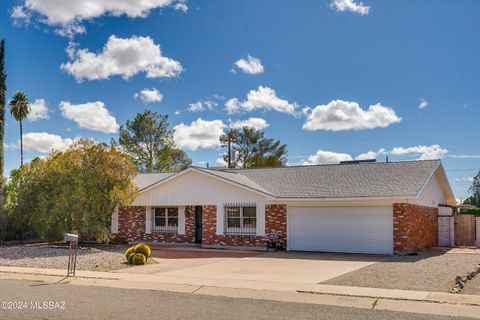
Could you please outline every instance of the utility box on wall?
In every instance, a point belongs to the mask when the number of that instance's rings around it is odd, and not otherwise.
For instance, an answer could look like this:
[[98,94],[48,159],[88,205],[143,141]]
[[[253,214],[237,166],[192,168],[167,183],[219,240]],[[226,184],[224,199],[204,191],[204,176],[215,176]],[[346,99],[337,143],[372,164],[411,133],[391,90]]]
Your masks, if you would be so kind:
[[442,247],[451,247],[455,246],[455,222],[453,214],[453,208],[445,206],[439,206],[438,221],[438,245]]

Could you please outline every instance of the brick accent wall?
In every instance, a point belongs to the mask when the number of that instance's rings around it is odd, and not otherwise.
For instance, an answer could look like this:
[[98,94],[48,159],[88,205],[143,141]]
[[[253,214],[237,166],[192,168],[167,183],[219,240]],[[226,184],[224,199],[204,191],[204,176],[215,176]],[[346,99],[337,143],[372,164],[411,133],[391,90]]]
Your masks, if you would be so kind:
[[[216,235],[217,221],[217,207],[214,205],[202,206],[202,246],[209,247],[221,247],[230,246],[256,248],[266,249],[268,236],[275,230],[279,236],[279,241],[285,248],[287,244],[287,205],[265,205],[265,236],[244,236]],[[183,243],[195,243],[195,207],[191,206],[187,207],[187,213],[185,217],[185,235],[171,234],[166,234],[155,232],[149,233],[145,233],[146,224],[145,215],[146,207],[142,206],[131,206],[120,208],[118,214],[118,233],[117,238],[122,241],[135,242]]]
[[266,205],[265,210],[265,232],[267,236],[273,231],[277,232],[279,236],[279,241],[282,245],[283,249],[287,247],[287,205]]
[[148,242],[171,243],[195,243],[195,211],[194,207],[187,207],[187,212],[185,218],[185,234],[183,235],[178,234],[153,232],[149,234],[145,233],[146,223],[146,207],[142,206],[127,206],[129,207],[120,208],[118,214],[118,234],[117,236],[119,240],[131,242]]
[[394,254],[404,254],[416,252],[419,250],[435,246],[437,246],[438,240],[438,208],[417,205],[404,203],[398,203],[393,205],[394,235]]
[[226,235],[216,235],[217,219],[217,206],[204,206],[202,210],[202,220],[203,224],[202,241],[202,246],[209,247],[218,247],[231,246],[255,248],[266,248],[269,234],[274,230],[278,232],[280,241],[285,248],[286,246],[286,233],[287,228],[286,215],[286,205],[267,205],[265,208],[265,236],[248,236]]

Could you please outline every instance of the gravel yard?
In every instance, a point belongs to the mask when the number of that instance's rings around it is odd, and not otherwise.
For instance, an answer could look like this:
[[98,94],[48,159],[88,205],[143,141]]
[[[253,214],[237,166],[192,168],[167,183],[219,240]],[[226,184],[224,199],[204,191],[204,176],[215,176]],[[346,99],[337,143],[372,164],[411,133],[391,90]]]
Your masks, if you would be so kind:
[[416,256],[393,256],[385,259],[380,262],[326,281],[324,284],[367,287],[410,290],[431,291],[448,292],[453,288],[456,275],[462,275],[469,271],[476,265],[480,263],[480,255],[476,254],[439,254],[427,252],[421,252]]
[[[0,246],[0,265],[5,266],[36,267],[41,268],[67,269],[68,257],[69,252],[67,247],[50,245],[37,245],[9,246]],[[124,249],[120,248],[102,247],[79,247],[77,257],[77,270],[102,271],[111,271],[129,267],[125,264]]]

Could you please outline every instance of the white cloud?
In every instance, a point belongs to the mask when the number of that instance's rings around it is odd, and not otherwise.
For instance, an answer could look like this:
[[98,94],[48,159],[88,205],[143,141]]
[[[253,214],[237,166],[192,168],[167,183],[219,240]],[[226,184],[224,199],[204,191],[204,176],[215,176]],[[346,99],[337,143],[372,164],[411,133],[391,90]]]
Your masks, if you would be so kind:
[[299,106],[295,103],[290,103],[286,100],[279,98],[274,90],[268,87],[259,86],[257,90],[250,90],[247,95],[247,100],[241,102],[236,98],[231,99],[227,101],[225,105],[226,109],[229,114],[237,113],[243,111],[249,112],[258,109],[269,110],[273,110],[284,113],[295,114],[296,109]]
[[32,132],[23,135],[23,144],[26,150],[35,150],[40,152],[45,153],[49,152],[53,150],[62,151],[68,148],[75,140],[68,138],[62,138],[61,136],[44,132]]
[[386,149],[382,148],[377,151],[369,151],[361,154],[355,157],[356,160],[362,160],[375,159],[380,155],[385,154],[385,150]]
[[10,150],[19,149],[19,143],[15,143],[11,142],[12,143],[4,143],[4,149],[6,150]]
[[220,146],[219,138],[222,133],[223,135],[223,130],[226,126],[222,120],[215,120],[209,121],[199,118],[190,124],[190,125],[182,123],[174,127],[174,139],[177,146],[181,148],[185,148],[191,150],[196,150],[200,148],[214,148]]
[[20,6],[16,6],[15,8],[14,6],[12,11],[11,16],[14,20],[14,22],[24,21],[26,24],[30,23],[31,15],[24,7]]
[[448,156],[449,158],[462,159],[480,159],[480,155],[476,154],[449,154]]
[[427,146],[423,145],[408,147],[407,148],[401,147],[396,147],[389,151],[389,154],[396,155],[419,154],[419,160],[440,159],[449,152],[448,150],[441,147],[441,146],[434,144],[436,145]]
[[464,183],[469,183],[473,182],[474,178],[472,177],[462,177],[461,178],[457,178],[453,181],[457,182]]
[[428,101],[423,98],[418,99],[420,100],[420,103],[418,107],[419,109],[423,109],[427,107],[429,105]]
[[358,103],[340,100],[334,100],[325,105],[320,105],[315,107],[308,116],[306,123],[303,126],[304,129],[312,131],[317,130],[325,130],[334,131],[371,129],[381,127],[386,127],[394,123],[400,122],[401,120],[392,108],[386,107],[380,104],[370,105],[367,110],[363,110]]
[[248,55],[247,58],[243,58],[236,61],[234,65],[235,65],[235,67],[239,69],[245,73],[253,75],[258,74],[260,74],[264,72],[264,68],[260,60],[260,59]]
[[135,93],[134,97],[136,98],[134,99],[140,99],[142,102],[147,103],[161,102],[163,98],[163,96],[158,89],[154,88],[149,89],[145,88],[138,93]]
[[320,149],[314,154],[309,156],[308,159],[301,162],[302,165],[307,165],[330,164],[335,164],[340,162],[341,161],[349,161],[354,159],[349,154],[343,153],[338,153],[329,151],[325,151]]
[[180,110],[177,109],[174,114],[175,115],[177,116],[181,114]]
[[30,103],[30,113],[28,114],[27,119],[31,121],[36,121],[42,119],[48,119],[49,117],[48,113],[49,111],[46,103],[44,99],[37,99],[32,103]]
[[170,78],[179,75],[183,70],[182,65],[178,61],[162,56],[161,52],[160,45],[154,43],[153,39],[149,37],[132,36],[131,38],[119,38],[112,34],[100,53],[91,52],[86,49],[79,49],[74,46],[69,46],[69,50],[70,62],[61,65],[61,69],[66,71],[75,77],[78,82],[85,80],[96,80],[107,79],[112,76],[122,76],[123,79],[127,79],[139,73],[144,72],[147,78],[156,78],[163,77]]
[[88,20],[100,17],[104,15],[109,15],[117,17],[124,15],[133,18],[143,18],[148,16],[151,10],[172,6],[177,10],[187,11],[186,0],[174,1],[176,0],[141,0],[137,1],[127,0],[70,0],[66,1],[62,0],[21,0],[18,6],[14,7],[11,16],[16,21],[24,21],[28,23],[32,15],[38,16],[38,21],[47,25],[57,27],[57,33],[61,35],[72,36],[76,33],[84,33],[85,29],[82,24],[83,20]]
[[181,12],[186,13],[188,11],[188,7],[186,3],[188,1],[184,0],[180,0],[174,5],[174,9],[178,11],[183,11]]
[[333,164],[341,162],[339,161],[362,160],[375,159],[381,155],[408,155],[412,154],[418,156],[417,160],[424,160],[439,159],[448,153],[448,150],[443,148],[438,145],[432,145],[430,146],[397,147],[396,147],[388,151],[384,148],[382,148],[377,151],[370,151],[360,154],[354,158],[352,155],[345,153],[338,153],[319,149],[316,153],[311,155],[305,160],[301,161],[301,164],[305,165],[324,164]]
[[370,7],[363,4],[363,2],[358,2],[358,3],[354,0],[332,0],[331,5],[332,8],[340,12],[349,11],[353,13],[357,13],[361,15],[366,15],[369,13]]
[[114,117],[110,113],[103,102],[98,101],[75,105],[65,101],[60,102],[60,108],[62,112],[62,116],[67,119],[75,121],[79,126],[81,128],[108,133],[114,133],[118,131],[119,127]]
[[200,101],[190,104],[189,103],[188,111],[193,112],[199,112],[207,110],[211,110],[218,105],[218,103],[214,101],[210,100],[200,100]]
[[227,167],[228,163],[223,159],[223,156],[220,156],[222,157],[218,157],[216,160],[216,163],[222,166]]
[[260,118],[252,117],[245,120],[237,120],[230,123],[230,128],[237,129],[241,129],[244,127],[252,127],[258,130],[261,130],[266,128],[269,126],[268,122],[264,119]]

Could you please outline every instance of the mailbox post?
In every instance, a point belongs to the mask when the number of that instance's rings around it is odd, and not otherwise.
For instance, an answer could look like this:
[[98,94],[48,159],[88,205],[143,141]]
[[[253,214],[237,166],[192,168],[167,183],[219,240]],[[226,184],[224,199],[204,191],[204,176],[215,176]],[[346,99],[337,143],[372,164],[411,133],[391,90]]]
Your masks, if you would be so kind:
[[64,236],[64,241],[65,241],[69,242],[69,256],[67,273],[67,277],[71,276],[75,276],[76,265],[76,261],[78,246],[78,239],[79,239],[78,235],[69,233],[65,233]]

